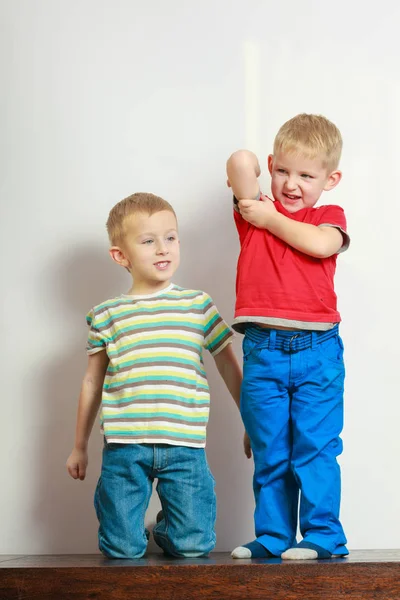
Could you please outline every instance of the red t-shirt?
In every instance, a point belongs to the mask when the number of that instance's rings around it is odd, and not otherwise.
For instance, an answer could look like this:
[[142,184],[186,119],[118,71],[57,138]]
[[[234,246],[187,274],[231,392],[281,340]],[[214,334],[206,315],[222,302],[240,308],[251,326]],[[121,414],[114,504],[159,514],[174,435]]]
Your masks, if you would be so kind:
[[[237,269],[235,318],[254,317],[265,317],[314,323],[338,323],[341,319],[337,307],[337,299],[334,289],[334,279],[337,255],[322,259],[311,257],[295,249],[266,230],[255,227],[243,219],[239,212],[234,211],[234,216],[239,235],[241,247]],[[274,208],[284,215],[294,220],[318,226],[327,225],[336,227],[346,233],[346,221],[343,209],[334,205],[322,206],[318,208],[305,208],[291,214],[277,200]],[[345,233],[343,249],[347,248],[348,239]]]

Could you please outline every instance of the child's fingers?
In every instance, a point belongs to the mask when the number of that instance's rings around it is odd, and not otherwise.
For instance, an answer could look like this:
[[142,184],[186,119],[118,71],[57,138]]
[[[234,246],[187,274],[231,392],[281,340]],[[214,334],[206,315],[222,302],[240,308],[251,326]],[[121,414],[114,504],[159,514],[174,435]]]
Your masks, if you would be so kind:
[[67,464],[67,468],[68,472],[72,478],[77,479],[78,479],[79,475],[79,473],[78,464],[76,463],[71,465],[69,464]]
[[239,207],[240,209],[244,209],[248,208],[255,202],[254,200],[246,199],[242,199],[240,200],[239,201]]
[[86,475],[86,465],[80,463],[78,466],[78,470],[79,478],[80,480],[84,480]]
[[244,451],[247,458],[251,458],[252,454],[251,447],[250,439],[246,432],[244,435],[243,441]]
[[86,475],[86,464],[81,462],[75,462],[77,463],[69,464],[67,462],[67,468],[68,472],[73,479],[77,479],[84,480]]

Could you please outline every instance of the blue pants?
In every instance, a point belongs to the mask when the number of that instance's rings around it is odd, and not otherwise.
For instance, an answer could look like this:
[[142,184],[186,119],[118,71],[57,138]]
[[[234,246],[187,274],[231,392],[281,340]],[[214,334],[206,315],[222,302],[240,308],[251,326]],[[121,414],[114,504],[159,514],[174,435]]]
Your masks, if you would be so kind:
[[244,373],[241,400],[241,412],[244,424],[251,441],[255,465],[253,484],[256,504],[255,523],[257,541],[277,556],[296,543],[296,535],[299,512],[300,532],[305,540],[318,545],[334,554],[348,555],[345,536],[339,518],[341,482],[337,457],[342,451],[341,431],[343,424],[343,397],[345,372],[343,360],[343,346],[337,326],[328,332],[310,332],[271,330],[249,325],[243,341]]
[[178,557],[194,557],[205,556],[214,548],[216,539],[214,529],[216,514],[215,482],[208,466],[204,449],[160,444],[122,444],[105,442],[101,475],[96,489],[94,502],[99,523],[99,547],[103,554],[110,558],[141,558],[146,550],[149,533],[145,528],[144,519],[152,491],[153,479],[158,478],[157,491],[161,501],[164,518],[153,528],[153,535],[156,542],[167,554]]

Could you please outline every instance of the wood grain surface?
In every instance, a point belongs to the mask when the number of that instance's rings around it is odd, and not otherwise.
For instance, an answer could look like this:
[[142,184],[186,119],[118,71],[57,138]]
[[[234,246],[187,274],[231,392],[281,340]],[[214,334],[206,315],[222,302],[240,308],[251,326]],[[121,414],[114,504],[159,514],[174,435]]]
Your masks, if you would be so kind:
[[99,555],[14,556],[6,555],[0,556],[0,600],[201,600],[209,599],[288,600],[379,600],[400,600],[400,551],[391,550],[385,551],[352,551],[349,558],[324,561],[291,562],[278,559],[232,560],[228,553],[214,553],[207,559],[183,560],[168,559],[156,554],[140,560],[108,560]]

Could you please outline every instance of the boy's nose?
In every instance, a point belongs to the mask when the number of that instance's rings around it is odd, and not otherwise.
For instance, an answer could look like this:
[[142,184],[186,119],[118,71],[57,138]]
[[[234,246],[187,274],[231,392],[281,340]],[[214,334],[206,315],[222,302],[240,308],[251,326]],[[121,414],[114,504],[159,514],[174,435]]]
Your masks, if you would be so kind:
[[168,253],[168,249],[165,243],[159,243],[159,244],[157,248],[157,254],[163,254],[163,255]]
[[295,190],[297,186],[297,183],[294,177],[289,177],[286,182],[286,186],[287,190]]

